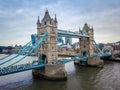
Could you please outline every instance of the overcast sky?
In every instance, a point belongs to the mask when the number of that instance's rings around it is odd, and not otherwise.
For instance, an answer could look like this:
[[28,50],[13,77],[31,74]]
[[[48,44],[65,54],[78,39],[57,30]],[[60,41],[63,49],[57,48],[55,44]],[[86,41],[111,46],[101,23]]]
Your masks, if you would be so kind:
[[5,45],[5,46],[10,45],[20,44],[23,45],[29,41],[30,39],[30,35],[35,33],[37,32],[36,28],[36,24],[37,18],[39,15],[41,20],[44,16],[45,10],[47,7],[52,18],[53,16],[54,18],[54,14],[57,14],[58,24],[58,28],[61,29],[66,29],[74,31],[78,31],[79,27],[81,27],[82,28],[85,22],[89,23],[87,24],[94,27],[95,39],[96,41],[100,43],[115,42],[120,40],[120,0],[0,0],[0,46]]

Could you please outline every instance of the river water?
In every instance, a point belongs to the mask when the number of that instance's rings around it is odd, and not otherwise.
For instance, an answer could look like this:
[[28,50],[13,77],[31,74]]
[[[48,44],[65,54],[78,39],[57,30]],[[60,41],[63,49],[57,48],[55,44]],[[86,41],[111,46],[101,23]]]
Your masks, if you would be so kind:
[[[118,62],[114,62],[106,61],[105,64],[104,68],[87,67],[77,66],[72,62],[66,64],[65,66],[67,73],[67,81],[50,81],[42,79],[34,79],[32,76],[32,72],[31,70],[18,73],[14,74],[12,74],[4,76],[0,76],[0,90],[120,90],[120,63]],[[31,61],[36,59],[36,57],[30,57],[32,56],[25,58],[24,62]],[[0,57],[4,56],[5,55],[0,55]]]

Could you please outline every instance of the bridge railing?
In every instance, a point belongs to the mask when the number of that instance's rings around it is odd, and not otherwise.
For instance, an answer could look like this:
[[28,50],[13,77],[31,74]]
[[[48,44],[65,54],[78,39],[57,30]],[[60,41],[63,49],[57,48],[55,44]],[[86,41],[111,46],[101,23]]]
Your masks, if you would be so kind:
[[9,67],[0,68],[0,76],[10,74],[19,72],[33,69],[39,68],[43,68],[44,66],[44,64],[40,64],[40,65],[32,63],[25,63],[27,64],[22,64],[16,65]]

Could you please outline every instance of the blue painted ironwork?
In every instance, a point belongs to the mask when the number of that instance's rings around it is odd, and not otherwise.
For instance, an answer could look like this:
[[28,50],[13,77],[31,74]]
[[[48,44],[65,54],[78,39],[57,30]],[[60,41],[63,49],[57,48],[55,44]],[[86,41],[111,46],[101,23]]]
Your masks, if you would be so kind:
[[[29,55],[36,49],[37,49],[40,44],[45,40],[48,35],[48,33],[45,33],[38,41],[38,34],[32,34],[31,37],[31,41],[26,44],[21,50],[20,48],[21,52],[19,53],[17,53],[19,54],[1,63],[0,62],[0,66],[6,63],[11,61],[16,58],[22,54],[26,54],[24,53],[28,52],[27,54],[18,60],[9,65],[5,67],[0,69],[0,76],[3,75],[12,74],[10,73],[15,73],[28,70],[39,68],[43,68],[44,66],[44,64],[42,63],[40,63],[36,65],[34,65],[34,63],[25,64],[19,65],[15,65],[18,63],[23,60]],[[89,35],[78,32],[77,33],[75,32],[60,30],[58,30],[58,36],[65,37],[75,38],[90,37]],[[86,62],[88,61],[88,57],[85,55],[84,57],[80,57],[79,55],[75,56],[74,58],[66,59],[62,59],[57,61],[56,64],[65,64],[72,61],[82,61]],[[99,49],[99,48],[96,42],[94,41],[95,48],[96,47],[99,51],[99,53],[96,53],[91,56],[92,57],[104,57],[109,56],[112,54],[109,52],[105,53]],[[5,57],[0,59],[1,60],[5,59],[5,58],[9,57],[9,55]],[[43,61],[41,60],[40,60],[41,62]]]
[[48,33],[46,33],[42,36],[43,37],[39,39],[41,40],[37,40],[39,41],[35,43],[33,47],[32,45],[32,48],[30,52],[23,57],[17,61],[9,65],[8,67],[12,66],[17,63],[21,61],[32,53],[42,42],[42,40],[43,42],[46,37],[47,37]]
[[[14,65],[16,64],[23,60],[25,58],[33,52],[41,43],[45,40],[48,35],[48,33],[45,33],[40,39],[36,41],[34,45],[31,47],[30,48],[30,49],[29,53],[25,55],[25,56],[13,63],[7,66],[0,69],[0,76],[14,73],[24,71],[33,69],[38,68],[43,68],[44,66],[44,64],[33,65],[34,63],[31,64],[26,67],[26,64],[22,64],[22,67],[11,69],[13,67],[17,67],[21,65]],[[13,58],[12,58],[10,59],[8,60],[10,61],[6,61],[0,64],[1,65],[5,63],[11,61],[9,60],[13,60]],[[18,56],[13,57],[15,58]],[[25,51],[27,50],[22,50]],[[28,68],[28,66],[29,66],[29,67]]]
[[13,63],[6,67],[10,67],[21,61],[29,55],[35,50],[33,48],[30,52],[20,59]]
[[[0,58],[0,60],[2,60],[16,53],[18,50],[15,50],[14,52],[4,57]],[[20,50],[24,49],[28,46],[30,45],[31,41],[30,41],[22,47],[18,48]]]
[[63,40],[62,37],[59,37],[57,38],[58,42],[59,43],[63,44]]
[[98,49],[99,53],[93,53],[95,54],[90,57],[100,57],[100,58],[112,56],[112,51],[111,50],[108,52],[104,53],[103,50],[102,51],[94,40],[94,44],[97,49]]
[[94,44],[97,49],[98,49],[101,54],[103,54],[102,50],[100,50],[100,49],[96,42],[95,41],[94,39]]
[[16,58],[22,54],[23,54],[27,51],[31,49],[31,46],[29,46],[27,47],[18,54],[15,56],[1,63],[0,62],[0,66],[6,63],[11,61]]
[[71,45],[72,43],[72,38],[68,37],[65,37],[65,42],[66,46],[67,44]]
[[81,32],[75,32],[62,30],[58,29],[57,32],[58,30],[58,36],[63,37],[67,37],[76,38],[89,37],[91,37],[89,35],[80,33]]
[[78,57],[73,57],[75,58],[67,58],[69,59],[64,58],[59,60],[57,60],[56,64],[65,64],[72,61],[78,61],[87,62],[88,58],[86,57],[80,57],[82,58]]
[[38,34],[33,34],[31,35],[32,45],[34,45],[35,44],[38,38]]
[[19,72],[25,71],[33,69],[42,68],[44,67],[44,64],[36,65],[31,64],[33,63],[28,63],[26,64],[16,65],[9,67],[7,67],[0,69],[0,76],[6,75]]

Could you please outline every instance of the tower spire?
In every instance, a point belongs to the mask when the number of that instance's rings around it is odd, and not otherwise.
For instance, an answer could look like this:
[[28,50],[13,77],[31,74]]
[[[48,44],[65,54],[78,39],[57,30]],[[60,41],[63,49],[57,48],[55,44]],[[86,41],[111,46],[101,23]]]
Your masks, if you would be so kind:
[[45,14],[42,20],[42,22],[48,22],[49,21],[50,22],[51,21],[51,17],[50,17],[48,9],[46,8]]
[[56,13],[55,15],[55,20],[54,18],[55,22],[56,24],[57,22]]
[[48,13],[48,10],[47,7],[45,12]]
[[79,32],[81,32],[81,28],[79,26]]
[[39,15],[38,17],[37,24],[40,24]]
[[87,23],[86,21],[84,25],[86,25],[87,27]]
[[93,25],[92,24],[91,29],[93,29]]

